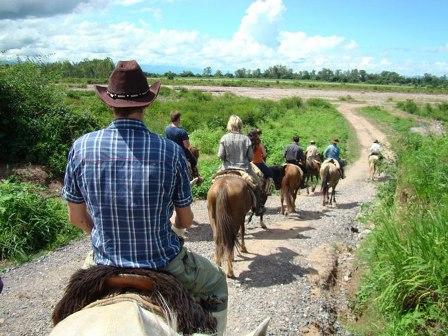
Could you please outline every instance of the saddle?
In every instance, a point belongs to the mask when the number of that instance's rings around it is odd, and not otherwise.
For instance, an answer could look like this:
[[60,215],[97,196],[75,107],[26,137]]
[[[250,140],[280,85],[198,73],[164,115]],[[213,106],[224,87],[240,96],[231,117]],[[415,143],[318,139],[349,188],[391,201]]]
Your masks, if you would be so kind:
[[[80,270],[72,275],[63,297],[55,307],[52,317],[54,326],[68,316],[82,309],[99,305],[112,304],[118,301],[134,299],[144,308],[153,310],[157,313],[165,313],[163,308],[168,307],[175,312],[179,328],[184,334],[190,334],[195,332],[214,331],[216,327],[216,320],[208,311],[213,308],[213,303],[205,302],[196,303],[184,287],[176,280],[174,276],[166,272],[134,268],[121,268],[112,266],[98,265],[89,268]],[[153,309],[155,305],[158,309]]]
[[225,169],[227,170],[218,171],[212,178],[212,183],[217,179],[219,179],[228,176],[237,177],[243,180],[248,183],[252,190],[253,189],[257,188],[257,184],[254,180],[251,175],[246,172],[246,171],[238,169]]

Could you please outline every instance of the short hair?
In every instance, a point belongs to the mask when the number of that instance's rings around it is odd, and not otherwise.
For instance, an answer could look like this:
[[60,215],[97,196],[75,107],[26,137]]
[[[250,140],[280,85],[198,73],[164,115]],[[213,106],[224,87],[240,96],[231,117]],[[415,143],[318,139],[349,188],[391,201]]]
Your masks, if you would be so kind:
[[176,122],[180,119],[181,115],[182,114],[178,111],[172,111],[170,114],[170,118],[171,122]]
[[144,107],[111,107],[111,108],[115,115],[121,118],[125,118],[129,116],[130,114],[135,113],[143,113],[144,111]]
[[379,140],[375,139],[374,142],[375,143],[379,143]]
[[296,135],[294,136],[293,136],[292,140],[295,142],[299,142],[300,141],[300,137]]
[[240,132],[243,126],[243,124],[241,118],[235,115],[231,115],[229,118],[227,125],[227,130],[230,132]]

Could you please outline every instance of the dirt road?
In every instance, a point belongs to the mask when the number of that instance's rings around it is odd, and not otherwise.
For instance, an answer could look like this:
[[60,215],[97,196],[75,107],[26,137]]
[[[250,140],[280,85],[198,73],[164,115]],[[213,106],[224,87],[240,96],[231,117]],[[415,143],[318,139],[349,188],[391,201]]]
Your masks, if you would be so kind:
[[[381,131],[356,114],[359,105],[343,103],[338,108],[356,130],[362,153],[360,158],[347,170],[347,178],[340,183],[337,194],[338,206],[333,208],[322,208],[320,195],[298,196],[298,213],[286,218],[279,213],[279,198],[275,196],[270,197],[267,204],[268,211],[265,220],[268,230],[261,229],[256,221],[252,222],[247,229],[247,247],[250,253],[239,256],[234,264],[236,279],[228,281],[230,294],[228,329],[227,335],[243,335],[268,316],[272,317],[268,335],[300,335],[306,333],[310,335],[348,335],[336,320],[335,310],[338,302],[329,294],[335,273],[340,250],[347,251],[354,249],[362,230],[356,220],[361,204],[372,199],[375,193],[374,185],[366,181],[367,173],[366,150],[375,137],[383,141],[385,137]],[[52,308],[60,297],[69,277],[80,265],[89,247],[88,239],[82,239],[34,261],[8,271],[2,276],[5,284],[4,292],[0,297],[0,335],[46,335],[51,327],[50,319]],[[195,224],[188,232],[187,247],[196,252],[210,258],[214,249],[204,201],[194,202]],[[350,254],[345,252],[343,258],[351,258]]]

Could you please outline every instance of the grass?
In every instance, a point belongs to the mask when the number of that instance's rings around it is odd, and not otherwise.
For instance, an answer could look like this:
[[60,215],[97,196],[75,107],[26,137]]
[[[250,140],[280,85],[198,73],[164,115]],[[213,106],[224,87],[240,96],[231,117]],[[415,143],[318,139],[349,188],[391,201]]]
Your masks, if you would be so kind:
[[51,249],[65,244],[80,235],[80,231],[68,223],[66,205],[58,198],[49,198],[44,195],[42,187],[33,184],[14,182],[8,180],[0,182],[0,260],[12,260],[18,262],[23,262],[29,260],[31,256],[42,250]]
[[[227,94],[220,96],[215,96],[195,90],[191,91],[184,89],[172,89],[163,87],[158,98],[145,113],[145,123],[153,131],[159,134],[163,134],[165,126],[169,123],[169,113],[175,109],[182,113],[182,123],[189,133],[192,145],[200,149],[199,170],[206,180],[202,185],[193,189],[194,197],[199,198],[205,198],[211,183],[211,178],[219,167],[220,163],[217,157],[218,144],[221,136],[225,134],[225,126],[230,115],[235,114],[241,117],[245,126],[244,132],[248,132],[252,128],[257,127],[263,130],[262,138],[268,153],[267,164],[279,164],[283,162],[283,149],[290,142],[293,135],[297,134],[301,136],[303,147],[313,138],[322,151],[332,137],[339,137],[343,154],[351,161],[356,155],[356,138],[345,120],[330,103],[321,99],[310,99],[305,102],[297,97],[287,98],[277,101],[254,99]],[[66,98],[67,103],[71,105],[78,111],[89,109],[91,114],[105,126],[113,118],[105,106],[92,92],[82,91],[69,91]]]
[[[448,255],[446,247],[448,243],[448,207],[448,163],[448,139],[446,135],[438,137],[426,137],[408,132],[412,122],[391,116],[387,111],[377,107],[371,107],[361,110],[366,116],[396,132],[396,136],[392,141],[398,160],[389,168],[394,178],[380,186],[377,200],[364,215],[364,219],[374,224],[374,229],[362,246],[361,255],[367,270],[361,283],[355,308],[358,313],[364,315],[365,320],[370,321],[370,329],[375,331],[375,335],[444,335],[448,333]],[[372,333],[363,332],[367,335]]]
[[411,114],[416,115],[423,117],[439,120],[444,122],[448,122],[448,102],[439,103],[433,104],[425,103],[427,104],[417,104],[413,99],[408,99],[404,101],[399,101],[395,104],[398,108]]
[[[318,89],[381,92],[425,93],[448,93],[448,88],[426,87],[421,86],[403,85],[370,84],[364,83],[348,83],[330,82],[307,80],[279,79],[267,79],[261,78],[257,79],[241,78],[223,78],[213,77],[209,78],[191,77],[174,77],[172,80],[162,76],[160,77],[151,77],[147,79],[151,82],[161,80],[164,85],[170,85],[177,86],[184,85],[242,87],[262,87]],[[103,78],[96,79],[94,78],[72,78],[59,80],[59,84],[66,88],[86,88],[88,84],[105,84],[107,80]]]

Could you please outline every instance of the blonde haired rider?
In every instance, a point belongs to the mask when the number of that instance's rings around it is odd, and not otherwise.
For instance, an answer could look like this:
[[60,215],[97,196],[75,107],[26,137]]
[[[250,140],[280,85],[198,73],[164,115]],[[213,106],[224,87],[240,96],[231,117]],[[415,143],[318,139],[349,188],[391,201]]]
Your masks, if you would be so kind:
[[257,201],[257,206],[255,210],[255,215],[260,215],[264,213],[264,208],[261,203],[262,192],[261,189],[260,181],[251,164],[253,157],[253,150],[250,138],[242,133],[241,132],[243,124],[241,119],[235,115],[231,115],[228,121],[227,126],[228,133],[223,136],[220,140],[218,156],[222,162],[221,170],[241,170],[249,174],[252,179],[252,184],[256,186],[253,188]]

